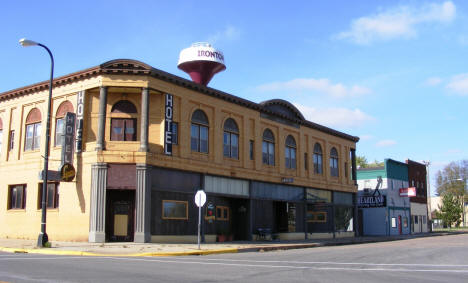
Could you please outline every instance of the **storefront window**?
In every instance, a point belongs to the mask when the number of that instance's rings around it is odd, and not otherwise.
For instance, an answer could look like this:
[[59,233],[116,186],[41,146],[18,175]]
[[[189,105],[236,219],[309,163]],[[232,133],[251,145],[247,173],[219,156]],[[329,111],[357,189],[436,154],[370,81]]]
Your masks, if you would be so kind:
[[216,206],[216,220],[221,221],[229,221],[229,207],[225,206]]
[[188,218],[188,202],[186,201],[164,200],[163,199],[162,212],[162,218],[165,219],[172,219],[187,220]]
[[335,230],[338,231],[353,231],[353,207],[335,206],[334,214],[335,226]]

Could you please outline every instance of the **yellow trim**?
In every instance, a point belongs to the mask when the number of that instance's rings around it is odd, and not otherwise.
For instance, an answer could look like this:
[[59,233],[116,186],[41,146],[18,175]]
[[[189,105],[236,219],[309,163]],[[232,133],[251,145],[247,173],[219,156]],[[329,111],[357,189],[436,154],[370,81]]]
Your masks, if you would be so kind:
[[[327,221],[327,212],[325,211],[309,211],[307,212],[307,216],[309,215],[313,215],[314,217],[314,218],[310,220],[308,218],[307,221],[309,223],[326,223]],[[318,221],[317,216],[321,214],[325,215],[323,220],[319,220]]]
[[[229,221],[230,217],[230,211],[228,206],[216,206],[216,220],[221,221]],[[221,209],[221,217],[218,217],[218,208]],[[224,215],[224,211],[227,211],[227,216],[225,219]]]

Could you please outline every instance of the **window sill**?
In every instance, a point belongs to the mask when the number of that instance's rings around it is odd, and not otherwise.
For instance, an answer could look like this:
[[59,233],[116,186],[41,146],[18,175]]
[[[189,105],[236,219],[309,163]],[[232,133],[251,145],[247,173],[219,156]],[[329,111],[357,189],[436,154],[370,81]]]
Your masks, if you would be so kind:
[[18,208],[11,208],[7,210],[7,213],[17,213],[26,212],[26,211],[25,207],[24,209]]

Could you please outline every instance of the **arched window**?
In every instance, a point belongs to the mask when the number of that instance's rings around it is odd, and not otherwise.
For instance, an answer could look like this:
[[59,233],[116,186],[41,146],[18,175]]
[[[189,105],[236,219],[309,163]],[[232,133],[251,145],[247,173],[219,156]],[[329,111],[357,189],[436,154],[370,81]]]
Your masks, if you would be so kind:
[[262,156],[263,164],[271,165],[274,166],[275,164],[275,141],[273,133],[268,129],[266,129],[263,134],[262,152]]
[[333,147],[330,152],[330,172],[331,176],[336,177],[340,176],[339,175],[338,164],[338,153],[335,147]]
[[238,145],[239,141],[239,130],[237,124],[234,119],[230,118],[225,121],[224,125],[223,144],[223,155],[226,157],[238,159],[238,153],[239,149]]
[[114,104],[111,110],[111,116],[112,114],[111,123],[111,141],[136,141],[136,129],[137,121],[136,117],[137,109],[133,103],[127,100],[121,100]]
[[296,143],[294,139],[290,134],[286,139],[285,146],[285,156],[286,168],[292,169],[296,169]]
[[197,152],[208,153],[208,134],[209,124],[208,119],[206,115],[203,111],[198,109],[192,114],[191,123],[191,150]]
[[25,147],[25,151],[30,150],[36,150],[40,148],[41,123],[41,113],[38,108],[33,108],[29,113],[26,119],[26,128]]
[[314,166],[314,173],[317,174],[322,174],[323,172],[323,166],[322,149],[320,144],[318,143],[317,142],[314,146],[313,160]]
[[71,102],[69,101],[65,101],[60,104],[56,113],[56,117],[55,136],[55,141],[54,145],[57,146],[61,146],[63,141],[64,127],[64,118],[67,112],[74,112],[73,106]]

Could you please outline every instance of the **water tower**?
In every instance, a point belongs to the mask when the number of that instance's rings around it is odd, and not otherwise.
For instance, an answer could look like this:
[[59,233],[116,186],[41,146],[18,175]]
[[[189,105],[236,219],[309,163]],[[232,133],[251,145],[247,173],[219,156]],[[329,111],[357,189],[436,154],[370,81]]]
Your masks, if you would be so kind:
[[195,82],[206,86],[215,74],[226,69],[224,62],[224,56],[222,52],[214,48],[208,43],[201,42],[199,43],[194,43],[188,48],[183,49],[180,53],[178,64],[178,68],[189,74],[192,80]]

